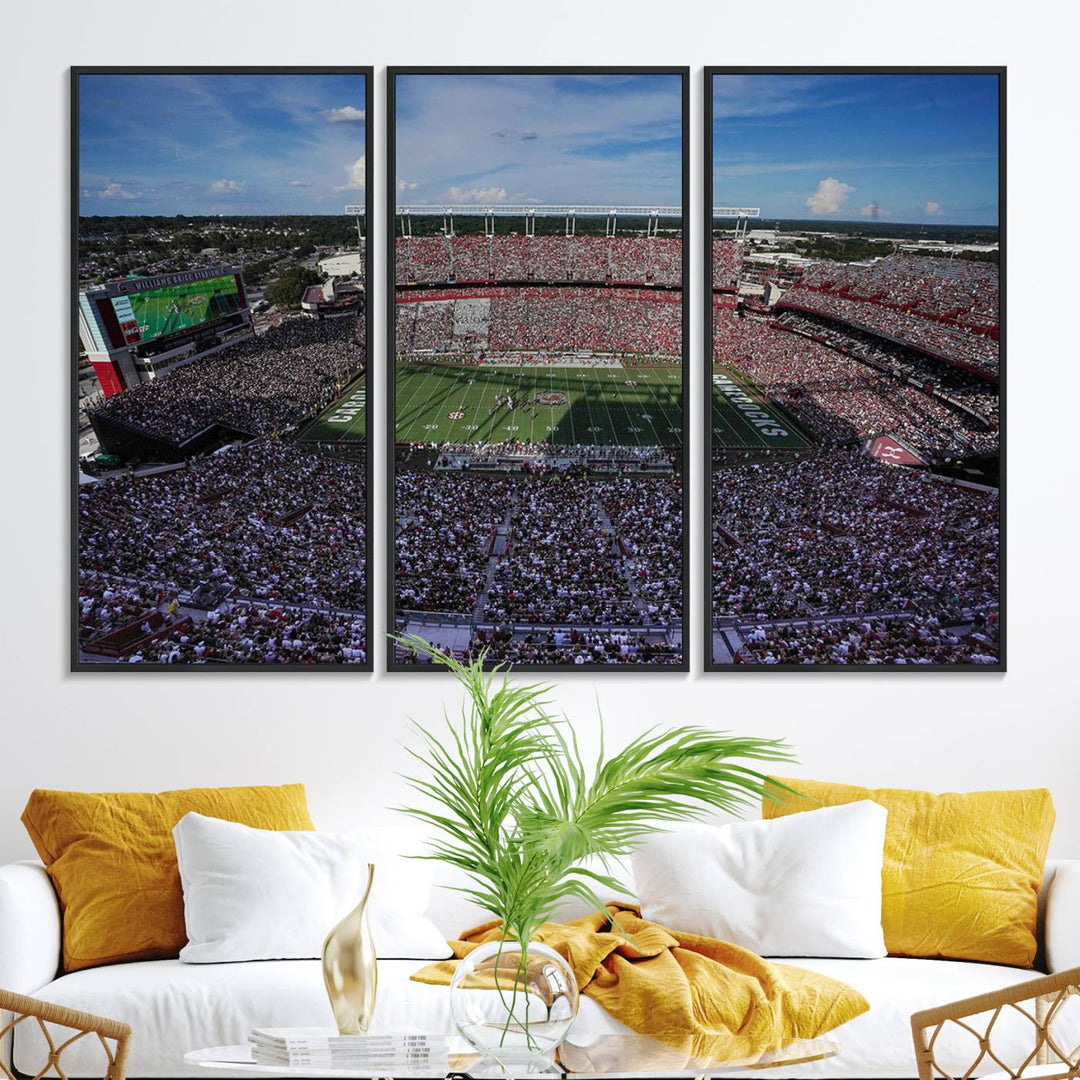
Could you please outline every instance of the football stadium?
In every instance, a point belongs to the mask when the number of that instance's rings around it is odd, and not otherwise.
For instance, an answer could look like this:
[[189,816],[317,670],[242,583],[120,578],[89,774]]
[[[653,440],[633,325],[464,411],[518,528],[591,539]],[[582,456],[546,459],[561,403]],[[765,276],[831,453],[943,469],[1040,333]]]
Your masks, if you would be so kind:
[[745,237],[714,231],[712,317],[712,660],[714,665],[989,664],[999,663],[999,445],[998,268],[989,263],[900,252],[860,263],[809,260],[768,289],[745,287]]
[[[683,291],[681,210],[637,207],[530,207],[464,208],[399,207],[395,257],[395,627],[463,657],[487,649],[488,661],[544,666],[682,663],[683,553]],[[483,229],[455,231],[454,217],[483,217]],[[410,664],[415,658],[399,648],[395,661]]]
[[367,565],[366,347],[364,303],[344,317],[327,318],[281,313],[254,331],[240,269],[225,276],[212,268],[174,275],[165,283],[131,278],[86,290],[80,297],[80,337],[102,375],[103,401],[88,413],[102,453],[81,462],[78,497],[78,658],[81,663],[319,665],[367,662]]

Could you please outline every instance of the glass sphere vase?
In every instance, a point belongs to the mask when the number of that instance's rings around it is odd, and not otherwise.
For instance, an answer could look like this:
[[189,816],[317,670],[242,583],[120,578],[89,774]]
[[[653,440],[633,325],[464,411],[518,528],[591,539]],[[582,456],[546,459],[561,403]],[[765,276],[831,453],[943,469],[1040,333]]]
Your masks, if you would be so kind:
[[449,989],[453,1020],[460,1034],[478,1053],[499,1064],[524,1067],[550,1060],[572,1025],[578,1009],[578,989],[572,968],[560,954],[541,943],[504,941],[481,944],[458,963]]

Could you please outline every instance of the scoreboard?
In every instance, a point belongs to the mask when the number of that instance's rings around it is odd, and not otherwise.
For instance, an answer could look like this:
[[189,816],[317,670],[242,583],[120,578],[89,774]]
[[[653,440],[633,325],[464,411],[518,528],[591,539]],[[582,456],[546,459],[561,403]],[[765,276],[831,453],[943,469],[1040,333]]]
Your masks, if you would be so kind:
[[79,294],[79,324],[82,343],[96,370],[106,396],[152,377],[172,362],[210,351],[219,345],[224,335],[251,334],[251,321],[240,267],[215,266],[186,272],[123,279],[85,290]]

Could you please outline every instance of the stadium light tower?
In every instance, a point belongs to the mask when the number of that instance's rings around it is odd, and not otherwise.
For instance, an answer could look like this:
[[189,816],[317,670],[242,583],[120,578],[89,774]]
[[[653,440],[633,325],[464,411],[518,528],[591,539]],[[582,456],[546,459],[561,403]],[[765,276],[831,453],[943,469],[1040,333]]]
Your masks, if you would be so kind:
[[716,218],[735,218],[735,240],[744,239],[749,227],[749,218],[760,218],[760,208],[714,206],[712,214],[714,222]]
[[345,205],[345,213],[349,215],[354,215],[356,219],[357,232],[358,236],[358,245],[362,250],[364,238],[361,224],[364,220],[366,213],[366,207],[363,205],[353,204]]

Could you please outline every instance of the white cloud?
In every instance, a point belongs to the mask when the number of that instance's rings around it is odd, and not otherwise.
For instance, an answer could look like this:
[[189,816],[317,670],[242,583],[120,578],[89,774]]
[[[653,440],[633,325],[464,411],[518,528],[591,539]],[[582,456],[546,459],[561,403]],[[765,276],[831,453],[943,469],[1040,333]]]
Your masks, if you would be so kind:
[[505,187],[476,187],[465,189],[455,185],[451,187],[435,201],[455,205],[494,203],[504,203],[508,195]]
[[329,123],[360,123],[364,122],[366,114],[365,109],[359,109],[351,105],[348,105],[337,108],[326,110],[323,115]]
[[926,202],[924,206],[924,213],[931,216],[941,214],[941,205],[937,202],[932,200]]
[[98,196],[103,199],[135,199],[139,198],[139,194],[126,189],[119,182],[110,182],[106,187],[98,192]]
[[815,215],[835,214],[841,210],[850,194],[856,190],[853,186],[844,183],[833,177],[828,177],[820,181],[814,194],[806,198],[805,205],[810,212]]
[[414,191],[420,187],[419,182],[401,179],[396,182],[396,188],[398,192]]
[[366,155],[362,155],[354,162],[345,166],[348,179],[346,183],[335,188],[336,191],[364,190],[366,183]]
[[287,186],[298,188],[306,188],[312,186],[307,182],[299,179],[288,182]]
[[585,92],[582,79],[535,75],[479,77],[467,76],[401,76],[397,92],[402,105],[397,127],[397,176],[420,178],[426,202],[516,203],[521,193],[545,203],[672,204],[679,202],[681,110],[678,80],[666,75],[626,80],[605,77],[589,82],[606,87],[605,93]]
[[223,178],[212,182],[209,186],[208,190],[211,195],[222,196],[238,195],[243,193],[246,187],[246,181],[240,181]]

